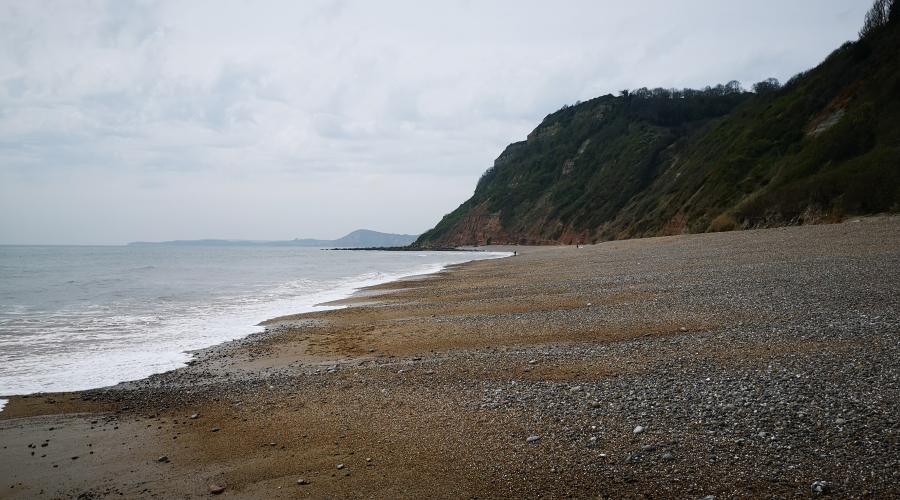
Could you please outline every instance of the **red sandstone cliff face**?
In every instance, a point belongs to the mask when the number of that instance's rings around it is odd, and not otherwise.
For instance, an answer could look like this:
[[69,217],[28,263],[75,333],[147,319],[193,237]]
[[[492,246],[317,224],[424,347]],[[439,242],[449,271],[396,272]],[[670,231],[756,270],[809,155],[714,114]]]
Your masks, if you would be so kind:
[[470,210],[463,219],[456,223],[446,235],[434,242],[434,246],[445,247],[496,245],[565,245],[584,244],[589,242],[589,232],[585,230],[577,231],[570,226],[564,225],[557,220],[544,218],[533,222],[524,228],[515,228],[512,234],[506,229],[502,227],[500,212],[491,213],[487,210],[486,205],[482,204]]
[[452,247],[473,245],[506,244],[514,243],[500,225],[500,213],[488,213],[484,206],[479,206],[472,210],[448,232],[447,236],[436,242],[438,246]]

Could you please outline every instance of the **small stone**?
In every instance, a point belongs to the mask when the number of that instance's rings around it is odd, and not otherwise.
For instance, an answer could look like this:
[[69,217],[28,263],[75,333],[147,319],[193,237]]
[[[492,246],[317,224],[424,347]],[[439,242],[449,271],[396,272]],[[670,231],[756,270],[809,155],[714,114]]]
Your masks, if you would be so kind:
[[193,414],[189,417],[189,418],[193,420],[194,419],[195,419],[199,418],[199,414],[195,414],[197,413]]
[[600,408],[601,406],[601,402],[597,401],[595,401],[591,403],[592,408]]
[[835,422],[837,425],[841,425],[846,424],[847,420],[843,418],[839,418],[835,420]]
[[661,459],[665,461],[672,461],[674,458],[673,454],[670,452],[666,452],[661,455]]
[[714,495],[708,495],[703,497],[699,500],[716,500],[716,496]]
[[211,432],[219,432],[221,428],[215,427],[211,429]]
[[570,392],[574,393],[583,391],[582,390],[582,386],[575,386],[570,389]]
[[679,330],[681,332],[687,332],[687,328],[685,327],[680,327]]
[[368,463],[372,462],[372,459],[367,457],[366,460],[367,464]]
[[639,425],[633,429],[633,434],[639,434],[644,432],[646,427]]
[[536,435],[531,435],[526,438],[526,442],[531,443],[535,442],[539,440],[540,440],[540,436]]
[[214,495],[216,495],[220,494],[224,492],[226,488],[223,486],[214,484],[210,484],[209,487],[209,492]]
[[169,459],[167,456],[163,455],[164,456],[160,456],[157,460],[157,462],[162,463],[169,463]]
[[532,359],[528,361],[528,364],[533,365],[537,363],[537,360],[533,359]]
[[816,480],[811,484],[811,488],[812,492],[816,495],[821,495],[827,492],[829,488],[829,482],[822,480]]
[[309,483],[309,481],[304,478],[300,478],[295,482],[299,485],[308,485]]
[[336,468],[339,470],[344,469],[345,465],[342,463],[338,464],[337,463]]

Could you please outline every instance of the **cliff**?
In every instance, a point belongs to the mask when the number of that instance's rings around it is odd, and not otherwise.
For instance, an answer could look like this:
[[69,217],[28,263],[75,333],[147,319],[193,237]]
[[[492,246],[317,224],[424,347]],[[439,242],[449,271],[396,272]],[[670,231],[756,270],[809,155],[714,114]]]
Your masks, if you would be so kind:
[[782,86],[770,80],[753,85],[753,92],[743,90],[737,82],[699,90],[643,89],[600,97],[552,112],[521,142],[510,144],[483,175],[471,197],[413,243],[420,247],[496,244],[568,244],[637,237],[824,222],[852,215],[900,211],[900,25],[892,14],[891,21],[871,29],[858,41],[845,43],[817,67],[796,76]]

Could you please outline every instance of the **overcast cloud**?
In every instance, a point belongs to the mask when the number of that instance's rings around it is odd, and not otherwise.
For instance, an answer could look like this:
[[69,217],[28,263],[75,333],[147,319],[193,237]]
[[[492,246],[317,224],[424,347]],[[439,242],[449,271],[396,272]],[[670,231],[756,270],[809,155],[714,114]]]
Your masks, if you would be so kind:
[[470,195],[479,176],[508,143],[522,139],[546,115],[562,105],[631,87],[700,87],[737,78],[747,86],[770,75],[783,80],[816,64],[846,40],[854,39],[870,1],[828,0],[582,2],[414,1],[157,2],[0,0],[0,243],[122,243],[127,241],[206,238],[287,239],[295,237],[336,237],[359,227],[419,234]]

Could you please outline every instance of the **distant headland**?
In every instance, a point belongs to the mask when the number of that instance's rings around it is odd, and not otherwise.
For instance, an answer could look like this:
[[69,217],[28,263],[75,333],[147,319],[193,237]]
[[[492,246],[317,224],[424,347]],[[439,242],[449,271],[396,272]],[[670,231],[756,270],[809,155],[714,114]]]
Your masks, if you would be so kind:
[[415,241],[418,235],[385,233],[366,229],[358,229],[340,238],[331,240],[303,238],[296,238],[292,240],[276,240],[272,241],[248,240],[211,239],[189,240],[178,240],[155,242],[129,242],[129,246],[161,245],[180,246],[291,246],[316,248],[321,247],[359,248],[368,247],[405,247]]

